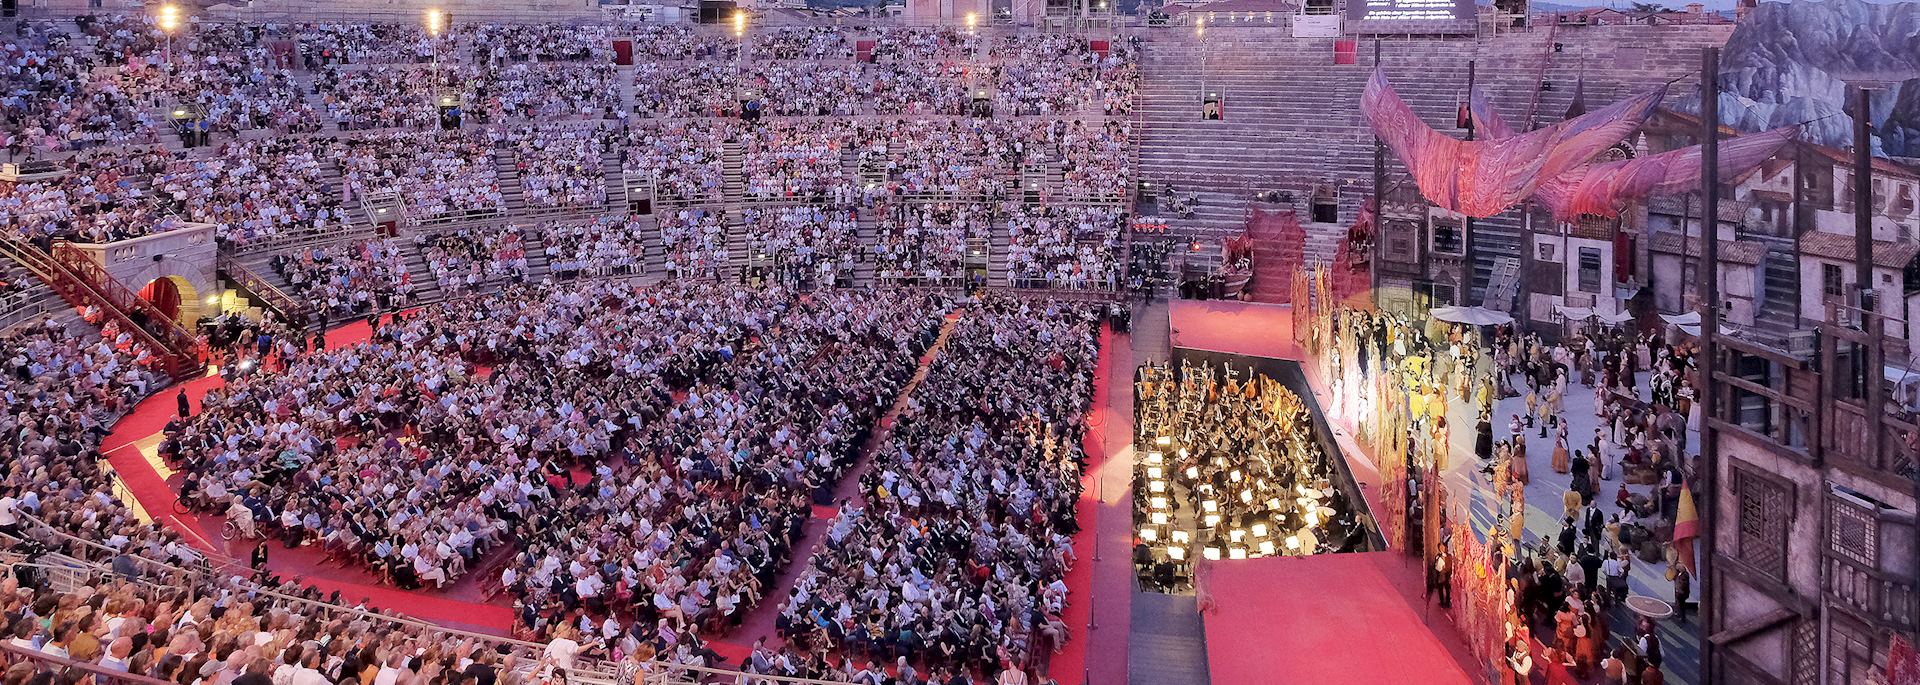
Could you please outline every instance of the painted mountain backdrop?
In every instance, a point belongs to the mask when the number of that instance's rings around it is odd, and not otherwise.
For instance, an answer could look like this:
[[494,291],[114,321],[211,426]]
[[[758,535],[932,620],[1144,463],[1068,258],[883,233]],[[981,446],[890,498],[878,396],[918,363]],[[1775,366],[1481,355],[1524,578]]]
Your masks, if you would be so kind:
[[[1723,52],[1721,111],[1726,122],[1742,130],[1753,131],[1809,122],[1805,139],[1841,148],[1852,145],[1851,104],[1847,102],[1846,83],[1866,80],[1887,86],[1875,95],[1871,115],[1876,131],[1874,146],[1879,154],[1920,158],[1920,2],[1875,4],[1854,0],[1826,0],[1783,3],[1763,2],[1738,25]],[[1697,112],[1697,96],[1691,102],[1675,103]]]

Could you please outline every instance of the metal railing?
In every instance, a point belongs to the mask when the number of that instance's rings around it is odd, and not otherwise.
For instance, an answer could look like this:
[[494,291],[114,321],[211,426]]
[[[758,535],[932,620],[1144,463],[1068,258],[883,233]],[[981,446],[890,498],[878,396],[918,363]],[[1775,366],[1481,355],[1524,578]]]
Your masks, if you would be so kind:
[[[248,592],[297,609],[300,613],[383,623],[395,629],[420,631],[496,646],[506,646],[530,661],[542,654],[546,646],[535,642],[464,630],[410,617],[348,607],[271,590],[244,580],[253,576],[252,569],[232,560],[203,557],[203,565],[180,565],[118,550],[67,533],[30,514],[22,514],[19,519],[45,542],[58,542],[59,551],[72,565],[101,576],[116,575],[112,569],[113,559],[123,556],[130,558],[142,576],[165,576],[192,580],[196,585],[219,586],[240,582]],[[597,659],[581,659],[571,674],[577,680],[588,683],[612,683],[613,665]],[[160,588],[163,584],[135,579],[145,584]]]
[[228,254],[222,253],[217,256],[217,268],[232,280],[263,300],[265,304],[275,310],[296,328],[304,327],[310,319],[312,308],[309,304],[294,298],[275,286]]
[[23,665],[29,666],[34,673],[48,673],[53,675],[52,682],[66,682],[69,677],[75,682],[90,682],[96,685],[171,685],[168,681],[133,674],[105,667],[95,663],[79,661],[15,645],[9,642],[0,642],[0,665],[4,665],[8,671]]

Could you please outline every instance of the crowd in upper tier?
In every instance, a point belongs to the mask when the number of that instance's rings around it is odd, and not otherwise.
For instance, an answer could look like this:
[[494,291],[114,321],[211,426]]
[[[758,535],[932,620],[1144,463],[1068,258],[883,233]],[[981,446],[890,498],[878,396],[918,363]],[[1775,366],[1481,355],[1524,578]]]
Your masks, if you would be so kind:
[[[224,245],[285,245],[398,217],[404,225],[485,219],[525,212],[603,214],[591,225],[660,232],[669,271],[708,275],[748,257],[787,283],[846,283],[857,261],[874,260],[879,276],[952,282],[961,272],[965,237],[1008,236],[1007,272],[1026,285],[1109,288],[1123,220],[1067,205],[1123,202],[1132,183],[1130,109],[1138,78],[1134,45],[1123,40],[1099,51],[1081,37],[918,28],[767,27],[741,37],[683,26],[452,26],[436,37],[415,24],[239,24],[190,19],[169,38],[150,17],[113,15],[27,23],[0,51],[0,131],[12,156],[65,156],[64,175],[0,184],[0,228],[22,238],[108,242],[209,223]],[[355,310],[419,277],[453,291],[538,269],[537,263],[499,270],[469,255],[453,283],[443,253],[433,274],[407,274],[390,264],[352,264],[364,251],[337,245],[288,253],[294,290],[315,293],[341,312]],[[583,236],[581,220],[568,220],[556,262],[564,273],[628,273],[644,264],[643,236]],[[811,206],[732,216],[749,234],[730,246],[727,214],[707,206],[724,198]],[[634,67],[614,66],[613,39],[630,36]],[[645,201],[659,206],[654,225],[620,216]],[[967,119],[978,95],[998,116]],[[459,130],[444,130],[443,110],[459,112]],[[406,246],[375,261],[405,263]],[[958,208],[966,202],[1002,204],[994,208]],[[863,216],[879,230],[860,233]]]

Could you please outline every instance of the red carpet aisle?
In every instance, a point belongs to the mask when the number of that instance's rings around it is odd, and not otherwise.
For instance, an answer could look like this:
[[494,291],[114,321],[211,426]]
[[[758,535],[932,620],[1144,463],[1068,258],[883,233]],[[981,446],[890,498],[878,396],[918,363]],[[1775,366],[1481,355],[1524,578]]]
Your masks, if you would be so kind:
[[[148,457],[166,423],[177,414],[177,393],[183,387],[196,414],[204,394],[225,384],[219,376],[210,376],[165,389],[144,401],[115,425],[100,447],[134,499],[147,514],[207,553],[216,564],[244,558],[249,548],[247,544],[222,542],[218,535],[222,517],[175,514],[175,496],[161,462]],[[319,565],[320,555],[314,547],[287,549],[275,542],[269,549],[271,571],[298,580],[326,592],[338,592],[349,602],[364,600],[370,606],[401,611],[408,615],[457,628],[504,635],[511,628],[512,610],[504,604],[479,604],[481,574],[489,571],[481,561],[455,585],[436,593],[407,592],[381,584],[363,569]],[[334,329],[326,336],[328,349],[361,343],[371,335],[368,325],[363,319]]]
[[776,633],[774,624],[786,600],[808,562],[824,542],[826,532],[839,512],[838,502],[861,497],[860,479],[870,469],[872,453],[887,440],[898,415],[905,408],[912,393],[925,378],[960,318],[960,313],[949,314],[936,340],[920,358],[917,370],[891,406],[877,421],[877,426],[864,445],[858,461],[842,476],[833,493],[834,505],[813,507],[812,516],[804,525],[801,538],[793,546],[792,560],[770,587],[763,591],[761,600],[725,640],[709,640],[709,647],[736,665],[750,653],[754,639],[763,638],[771,649],[786,644]]
[[1418,564],[1392,551],[1299,558],[1272,558],[1211,562],[1211,572],[1203,572],[1202,605],[1212,685],[1271,685],[1282,682],[1321,685],[1380,685],[1394,683],[1429,685],[1465,685],[1480,682],[1479,673],[1437,603],[1429,609],[1421,599]]
[[[1132,577],[1130,557],[1132,456],[1130,449],[1132,351],[1129,336],[1102,328],[1101,352],[1095,375],[1092,406],[1084,446],[1089,461],[1082,477],[1083,493],[1075,508],[1082,529],[1072,538],[1078,559],[1066,577],[1070,603],[1063,618],[1071,631],[1071,638],[1053,658],[1049,674],[1062,684],[1128,683],[1128,646]],[[1097,660],[1088,660],[1088,654],[1099,655]]]

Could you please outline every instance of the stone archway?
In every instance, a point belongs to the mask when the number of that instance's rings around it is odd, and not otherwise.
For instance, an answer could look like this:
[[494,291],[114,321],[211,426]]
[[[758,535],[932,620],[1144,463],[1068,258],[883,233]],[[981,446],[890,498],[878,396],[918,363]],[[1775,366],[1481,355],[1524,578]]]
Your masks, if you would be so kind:
[[181,276],[168,274],[158,277],[148,282],[139,290],[138,295],[145,299],[178,324],[190,330],[202,314],[203,304],[198,291],[189,280]]

